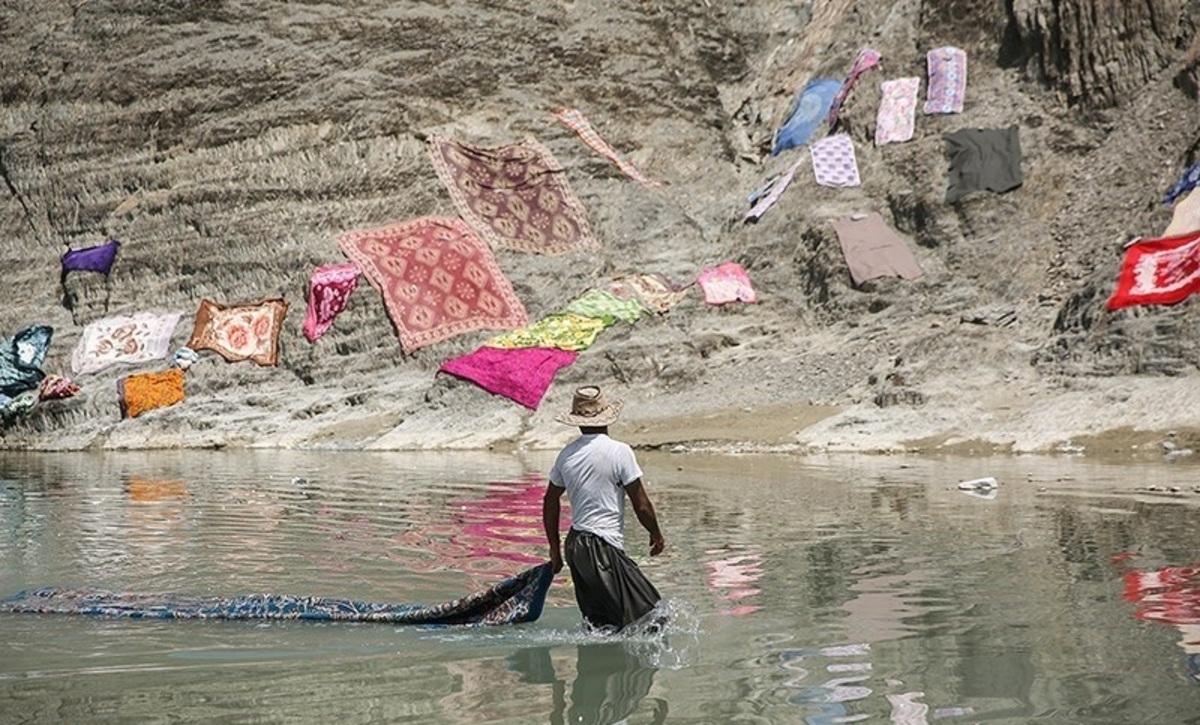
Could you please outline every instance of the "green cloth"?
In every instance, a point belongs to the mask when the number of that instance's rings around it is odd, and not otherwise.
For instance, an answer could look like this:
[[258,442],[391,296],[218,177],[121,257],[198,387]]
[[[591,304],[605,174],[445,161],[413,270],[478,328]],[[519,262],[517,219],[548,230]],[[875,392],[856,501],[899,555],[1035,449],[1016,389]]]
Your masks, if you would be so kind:
[[606,326],[601,320],[568,313],[547,316],[525,327],[496,336],[485,342],[485,346],[508,349],[536,347],[553,348],[569,351],[582,351],[593,345],[598,335]]
[[649,314],[650,310],[637,299],[620,299],[609,292],[593,288],[567,305],[564,312],[603,321],[606,327],[611,326],[619,321],[634,323],[644,314]]

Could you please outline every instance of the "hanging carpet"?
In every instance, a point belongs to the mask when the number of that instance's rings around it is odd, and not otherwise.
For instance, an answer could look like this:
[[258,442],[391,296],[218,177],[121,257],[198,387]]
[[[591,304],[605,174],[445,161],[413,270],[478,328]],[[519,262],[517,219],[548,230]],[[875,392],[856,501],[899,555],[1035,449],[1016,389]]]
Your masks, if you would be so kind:
[[310,342],[314,342],[325,334],[338,314],[342,312],[348,304],[349,298],[356,288],[361,273],[357,264],[350,262],[342,264],[323,266],[314,270],[309,284],[308,305],[303,328],[304,335]]
[[250,360],[261,366],[275,366],[278,361],[279,335],[289,305],[283,299],[275,298],[253,303],[240,304],[227,307],[207,299],[203,299],[196,314],[192,336],[186,346],[195,351],[207,349],[217,352],[228,362]]
[[963,50],[948,46],[929,51],[927,55],[928,84],[926,101],[923,109],[925,114],[944,114],[961,113],[963,110],[967,78],[967,54]]
[[484,346],[471,353],[446,361],[439,371],[474,383],[488,392],[507,398],[532,410],[536,410],[554,378],[558,370],[571,364],[577,359],[578,353],[554,348],[532,347],[509,349]]
[[395,326],[405,354],[467,332],[484,329],[509,329],[523,326],[529,321],[525,308],[497,264],[491,251],[464,222],[454,217],[423,217],[387,227],[347,232],[338,239],[339,246],[359,267],[372,285],[383,294],[386,309]]
[[890,228],[876,211],[858,218],[850,217],[839,218],[831,221],[839,240],[853,284],[859,285],[868,280],[889,276],[911,279],[919,278],[923,273],[905,240]]
[[491,147],[474,146],[435,136],[429,139],[428,151],[438,177],[446,187],[461,217],[492,247],[547,254],[575,251],[594,251],[600,248],[587,220],[585,211],[569,185],[563,168],[547,149],[530,136],[519,144]]
[[875,133],[875,145],[880,146],[890,143],[897,143],[911,140],[915,131],[915,115],[920,79],[915,77],[910,77],[887,81],[881,84],[881,99],[877,115]]
[[118,400],[123,417],[134,418],[148,411],[177,404],[185,399],[184,378],[184,371],[177,367],[166,371],[131,375],[118,380]]
[[1013,126],[1003,129],[964,129],[944,135],[950,163],[946,202],[955,202],[976,191],[1007,192],[1020,186],[1023,182],[1023,173],[1021,167],[1021,150],[1018,127]]
[[53,327],[38,325],[25,328],[12,337],[0,341],[0,395],[15,397],[24,392],[37,389],[44,376],[41,366],[43,362],[53,334]]
[[526,570],[487,589],[443,604],[430,605],[375,603],[344,599],[265,594],[257,594],[225,598],[176,595],[120,594],[93,590],[48,588],[23,591],[0,603],[0,613],[68,614],[137,619],[303,620],[367,622],[414,625],[500,625],[535,621],[541,614],[546,594],[553,577],[550,565],[546,563]]
[[1178,303],[1200,289],[1200,231],[1178,236],[1140,240],[1128,248],[1119,273],[1116,289],[1106,304],[1110,311],[1134,305]]
[[71,368],[77,374],[90,374],[98,372],[114,364],[137,364],[167,357],[172,336],[181,316],[177,313],[139,313],[129,316],[115,316],[91,322],[86,326],[72,355]]

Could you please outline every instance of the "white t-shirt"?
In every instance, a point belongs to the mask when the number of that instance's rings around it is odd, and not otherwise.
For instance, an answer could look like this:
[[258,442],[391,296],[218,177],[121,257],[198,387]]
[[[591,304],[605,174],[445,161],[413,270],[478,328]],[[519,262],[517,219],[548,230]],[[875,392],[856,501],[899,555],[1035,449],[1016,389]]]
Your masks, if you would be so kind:
[[550,484],[565,488],[570,501],[573,529],[595,534],[614,546],[623,550],[624,503],[624,487],[643,476],[630,445],[615,440],[604,434],[586,434],[571,443],[559,454],[549,476]]

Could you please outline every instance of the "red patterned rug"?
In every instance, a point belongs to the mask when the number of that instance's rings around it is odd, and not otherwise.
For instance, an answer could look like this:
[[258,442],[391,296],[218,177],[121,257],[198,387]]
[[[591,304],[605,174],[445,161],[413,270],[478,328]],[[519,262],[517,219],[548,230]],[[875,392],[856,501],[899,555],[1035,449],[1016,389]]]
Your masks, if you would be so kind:
[[350,259],[357,263],[370,283],[380,291],[406,354],[466,332],[484,329],[510,329],[524,326],[528,321],[525,308],[495,261],[490,249],[459,218],[423,217],[383,228],[350,231],[339,237],[338,244]]
[[583,207],[570,188],[563,169],[547,148],[530,137],[518,144],[493,147],[477,147],[436,136],[430,138],[428,150],[438,176],[449,192],[461,216],[493,247],[538,253],[555,253],[598,250],[599,244],[591,230]]

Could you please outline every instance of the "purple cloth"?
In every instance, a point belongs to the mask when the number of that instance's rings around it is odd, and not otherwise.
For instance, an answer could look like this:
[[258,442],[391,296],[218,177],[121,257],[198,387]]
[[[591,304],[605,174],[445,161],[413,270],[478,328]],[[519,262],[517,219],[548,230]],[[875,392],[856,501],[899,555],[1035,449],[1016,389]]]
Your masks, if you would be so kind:
[[488,347],[484,346],[469,354],[446,361],[439,371],[473,382],[487,391],[510,399],[532,410],[536,410],[558,370],[573,363],[577,359],[578,353],[558,349],[537,347],[509,349]]
[[65,282],[66,274],[73,271],[91,271],[107,275],[111,269],[116,257],[120,242],[113,240],[101,245],[75,250],[69,250],[61,256],[62,272],[62,278]]
[[322,337],[332,324],[336,316],[344,310],[348,303],[349,298],[356,288],[361,269],[355,262],[341,264],[319,267],[314,272],[310,280],[307,314],[304,323],[304,334],[311,343]]

